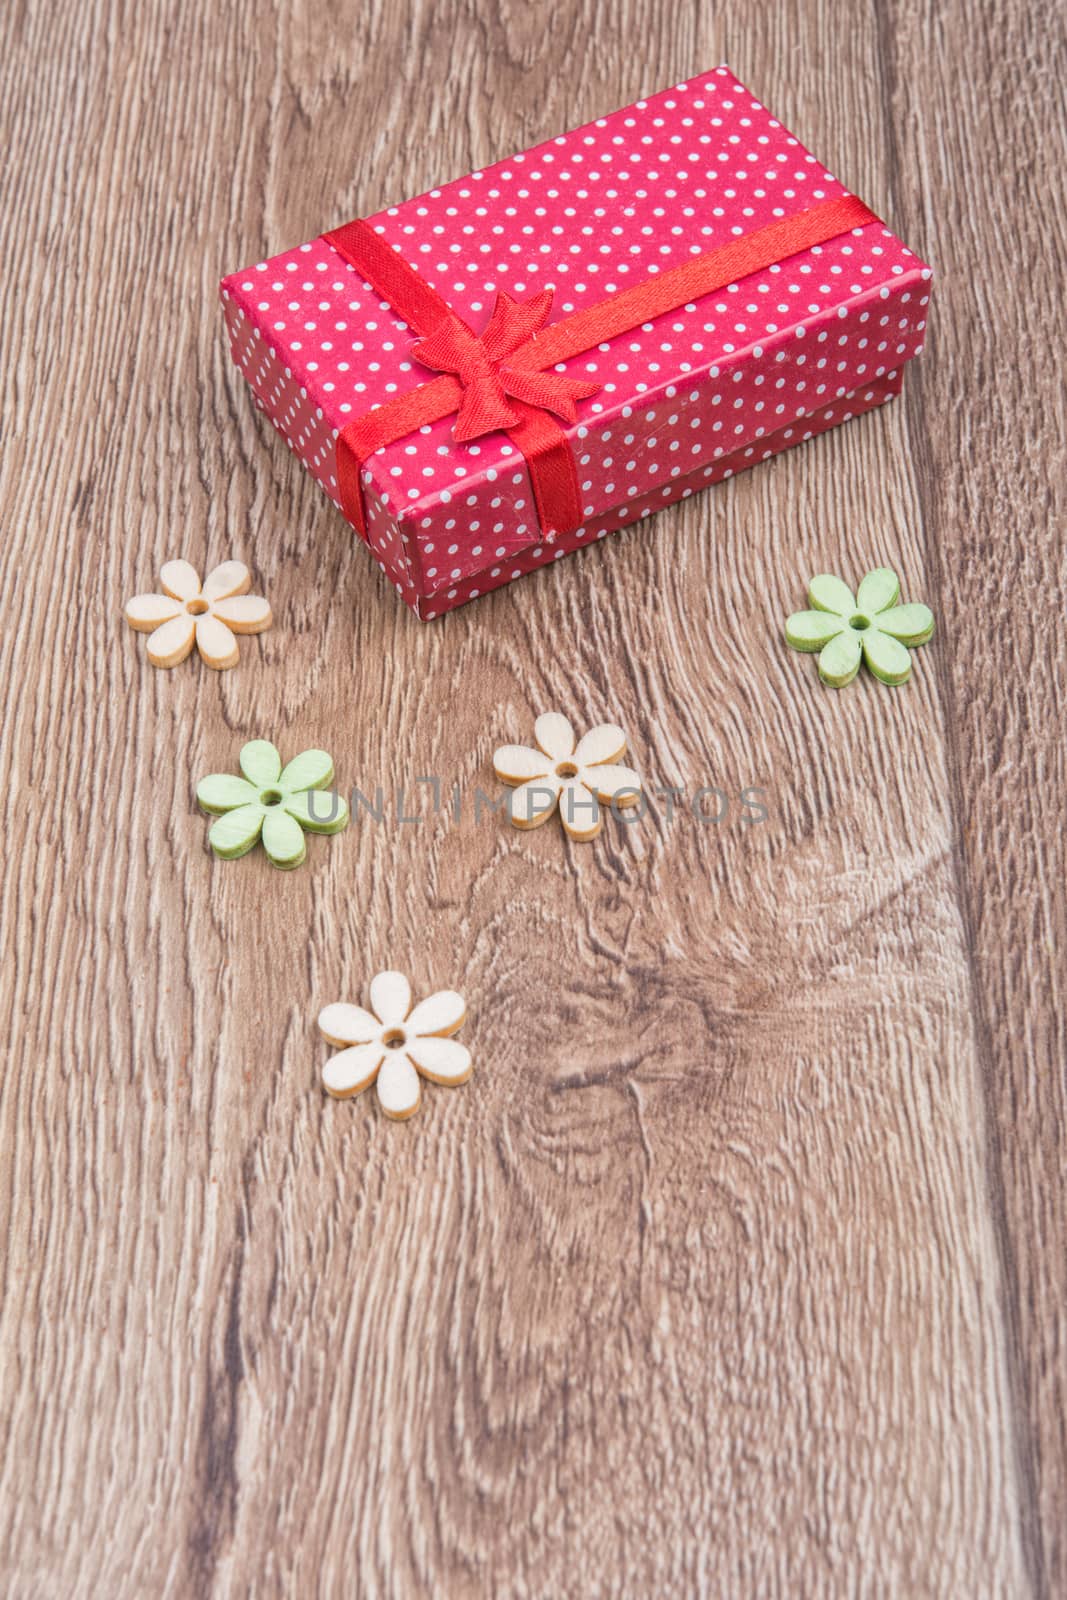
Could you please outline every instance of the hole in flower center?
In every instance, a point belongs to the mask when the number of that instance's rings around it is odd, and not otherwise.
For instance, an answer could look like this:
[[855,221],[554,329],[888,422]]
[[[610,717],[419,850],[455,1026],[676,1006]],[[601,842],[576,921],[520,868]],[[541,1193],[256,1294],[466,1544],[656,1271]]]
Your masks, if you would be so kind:
[[269,788],[262,791],[259,797],[261,803],[265,806],[276,806],[280,804],[283,798],[282,793],[277,789]]
[[186,604],[186,609],[189,615],[198,616],[205,614],[209,609],[209,603],[200,597],[189,600]]
[[555,769],[556,775],[562,778],[567,779],[577,776],[578,768],[576,764],[570,761],[563,761],[558,764]]
[[872,625],[870,620],[865,614],[857,613],[850,618],[850,627],[858,631],[862,631],[867,629]]
[[406,1034],[402,1028],[393,1028],[382,1035],[382,1042],[388,1049],[395,1050],[401,1048],[406,1042]]

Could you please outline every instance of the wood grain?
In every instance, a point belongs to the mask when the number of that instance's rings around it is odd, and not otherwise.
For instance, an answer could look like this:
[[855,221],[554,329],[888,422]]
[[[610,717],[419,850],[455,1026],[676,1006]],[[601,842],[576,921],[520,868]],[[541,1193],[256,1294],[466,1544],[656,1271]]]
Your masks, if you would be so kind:
[[[2,517],[4,823],[0,1230],[0,1545],[9,1595],[1055,1595],[1067,1592],[1064,862],[1064,350],[1063,27],[1032,0],[685,6],[654,0],[372,0],[365,5],[12,0],[0,16]],[[724,59],[939,271],[931,342],[899,402],[430,626],[414,622],[252,406],[226,356],[214,289],[220,273]],[[622,723],[651,786],[727,790],[731,814],[707,825],[662,794],[637,826],[612,821],[592,848],[472,816],[475,787],[493,792],[490,753],[550,706]],[[476,1076],[402,1127],[321,1094],[316,1011],[391,964],[466,993]],[[420,824],[359,821],[294,874],[211,859],[192,790],[252,736],[331,750],[343,785],[423,797]],[[778,635],[815,569],[854,575],[885,561],[940,618],[906,691],[862,680],[833,696]],[[247,560],[277,619],[230,673],[152,671],[121,607],[175,557]],[[462,820],[429,812],[428,774],[465,793]],[[736,795],[763,788],[768,821],[745,825]]]

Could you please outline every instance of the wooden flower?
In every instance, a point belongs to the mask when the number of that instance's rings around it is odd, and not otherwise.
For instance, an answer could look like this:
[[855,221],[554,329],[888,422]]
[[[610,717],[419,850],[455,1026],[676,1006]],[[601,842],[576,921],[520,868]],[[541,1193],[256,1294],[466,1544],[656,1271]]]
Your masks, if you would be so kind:
[[620,728],[611,724],[596,725],[578,741],[569,719],[559,713],[546,713],[536,719],[534,730],[537,749],[519,745],[503,746],[494,753],[493,764],[497,777],[515,789],[508,812],[515,827],[532,828],[546,821],[558,807],[563,827],[573,840],[590,840],[599,833],[602,825],[601,804],[613,803],[621,807],[637,805],[641,797],[641,779],[631,768],[617,764],[626,751],[626,737]]
[[341,794],[320,794],[333,782],[334,768],[328,753],[311,748],[283,766],[277,749],[269,741],[257,740],[245,744],[238,757],[243,776],[216,773],[203,779],[197,787],[197,801],[203,810],[217,817],[207,836],[213,852],[222,859],[235,859],[247,853],[261,839],[270,863],[283,870],[299,866],[306,857],[305,831],[333,834],[343,830],[349,819],[348,807]]
[[150,633],[146,654],[155,667],[170,668],[187,658],[195,642],[205,663],[218,671],[233,667],[240,658],[235,634],[255,634],[270,628],[273,616],[267,599],[247,593],[251,583],[249,571],[241,562],[228,561],[216,567],[201,586],[200,577],[188,561],[176,560],[165,563],[159,576],[163,592],[135,596],[126,605],[125,618],[136,631]]
[[912,669],[909,650],[928,641],[934,630],[934,616],[924,604],[897,604],[901,587],[895,573],[885,567],[870,572],[862,579],[855,597],[845,583],[835,576],[820,573],[811,580],[808,597],[812,609],[792,614],[785,623],[785,637],[791,648],[808,652],[819,651],[818,670],[823,681],[832,687],[844,687],[856,676],[862,659],[875,677],[889,685],[906,683]]
[[417,1110],[421,1099],[420,1076],[440,1085],[458,1085],[470,1078],[473,1068],[470,1050],[451,1037],[466,1019],[463,997],[451,990],[438,991],[412,1008],[412,992],[407,978],[397,971],[380,972],[370,983],[370,1011],[349,1003],[334,1003],[322,1009],[317,1023],[328,1042],[345,1047],[328,1061],[323,1071],[323,1084],[328,1093],[339,1098],[354,1096],[376,1081],[379,1102],[385,1115],[396,1120],[408,1119]]

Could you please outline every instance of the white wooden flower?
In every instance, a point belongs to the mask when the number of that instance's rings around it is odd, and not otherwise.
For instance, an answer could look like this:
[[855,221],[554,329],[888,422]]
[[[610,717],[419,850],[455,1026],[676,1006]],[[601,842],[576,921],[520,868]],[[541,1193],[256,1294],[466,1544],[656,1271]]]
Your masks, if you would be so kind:
[[497,777],[515,789],[508,812],[515,827],[532,828],[546,821],[558,807],[563,827],[575,840],[590,840],[598,834],[602,825],[601,805],[611,803],[621,807],[637,805],[641,797],[641,780],[635,771],[618,763],[626,751],[626,738],[621,728],[608,723],[595,726],[578,741],[569,719],[556,711],[538,716],[534,729],[538,749],[509,744],[495,751],[493,762]]
[[345,1047],[328,1061],[323,1071],[323,1086],[332,1095],[343,1099],[358,1094],[376,1080],[379,1103],[387,1116],[400,1121],[413,1115],[420,1103],[420,1075],[437,1084],[457,1085],[466,1081],[474,1070],[469,1049],[451,1037],[466,1019],[463,997],[451,990],[438,991],[412,1008],[412,992],[407,977],[396,971],[383,971],[370,984],[370,1010],[345,1002],[328,1005],[319,1013],[318,1024],[328,1042]]
[[201,586],[199,575],[188,561],[176,560],[165,563],[159,576],[163,592],[135,596],[126,605],[125,618],[136,631],[150,633],[146,654],[155,667],[173,668],[188,656],[195,642],[205,663],[218,671],[235,666],[239,656],[236,634],[260,633],[272,625],[271,607],[265,598],[249,594],[251,579],[247,567],[238,561],[227,561],[216,567]]

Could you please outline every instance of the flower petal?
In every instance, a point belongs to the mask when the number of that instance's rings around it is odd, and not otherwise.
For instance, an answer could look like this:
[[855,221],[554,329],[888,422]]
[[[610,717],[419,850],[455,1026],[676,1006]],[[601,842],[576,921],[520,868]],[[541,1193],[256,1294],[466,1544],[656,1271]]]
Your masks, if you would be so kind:
[[204,582],[202,590],[203,598],[209,601],[216,601],[225,597],[243,594],[251,587],[251,580],[249,571],[243,563],[232,560],[221,564],[210,572]]
[[289,794],[310,789],[320,789],[325,787],[333,780],[334,772],[332,760],[326,752],[316,749],[309,749],[292,759],[283,769],[278,780],[279,787]]
[[282,808],[304,828],[314,833],[329,835],[338,833],[347,826],[349,819],[349,807],[343,796],[337,790],[307,790],[284,798]]
[[838,614],[820,610],[809,610],[795,613],[788,618],[785,625],[786,642],[793,648],[800,651],[813,651],[822,649],[846,624]]
[[880,612],[894,605],[899,595],[900,585],[896,574],[889,568],[878,568],[867,573],[861,581],[856,595],[856,607],[859,612],[871,618]]
[[855,601],[851,592],[841,579],[829,574],[819,574],[812,578],[808,593],[809,603],[815,609],[846,616],[851,615],[856,609]]
[[592,728],[581,738],[574,752],[573,760],[577,766],[617,762],[626,751],[626,738],[622,729],[613,724],[605,723]]
[[863,656],[871,672],[884,683],[898,685],[907,681],[911,671],[911,661],[908,649],[894,637],[873,626],[862,634]]
[[337,1002],[328,1005],[321,1010],[318,1017],[318,1026],[329,1042],[343,1045],[360,1044],[375,1040],[381,1031],[381,1024],[370,1012],[359,1006],[343,1002]]
[[236,639],[228,627],[213,615],[207,614],[199,617],[196,623],[196,641],[201,657],[208,666],[216,670],[225,670],[237,664],[239,654]]
[[555,763],[571,758],[575,746],[575,735],[571,724],[567,718],[560,713],[553,712],[540,715],[535,722],[535,738],[538,745]]
[[394,1120],[404,1120],[417,1110],[421,1095],[418,1076],[415,1067],[404,1051],[388,1051],[378,1074],[377,1085],[378,1098],[384,1113]]
[[150,632],[181,613],[182,607],[180,602],[169,596],[153,593],[134,596],[128,602],[125,609],[125,617],[130,626],[140,632]]
[[164,564],[159,577],[164,592],[184,602],[197,598],[201,591],[199,575],[189,562],[182,560],[175,560]]
[[264,597],[243,593],[218,601],[213,608],[214,615],[238,634],[254,634],[265,630],[271,626],[273,618],[270,605]]
[[918,602],[894,607],[878,615],[876,619],[877,628],[905,645],[917,646],[927,642],[934,632],[935,618],[929,607]]
[[210,814],[222,814],[240,806],[256,803],[259,791],[241,777],[229,774],[212,774],[201,780],[196,791],[196,799],[201,808]]
[[357,1094],[367,1087],[377,1076],[385,1050],[378,1042],[360,1044],[342,1051],[326,1062],[322,1075],[323,1085],[327,1092],[338,1098],[346,1098]]
[[560,814],[563,827],[571,838],[583,841],[592,839],[601,831],[602,817],[599,804],[590,789],[577,779],[571,779],[564,784],[560,798]]
[[606,803],[614,801],[621,807],[635,806],[641,798],[642,781],[634,769],[619,765],[597,765],[582,769],[580,779],[596,796],[599,801]]
[[823,648],[818,660],[819,673],[824,682],[834,687],[843,687],[855,677],[861,660],[861,635],[849,628],[845,628]]
[[263,740],[254,740],[245,744],[240,752],[239,761],[241,768],[248,780],[259,788],[269,787],[277,784],[281,771],[281,761],[277,750],[270,742]]
[[251,850],[260,836],[264,818],[264,808],[257,803],[241,806],[218,817],[209,831],[209,844],[216,855],[224,859],[236,859]]
[[161,668],[169,668],[178,664],[188,656],[193,646],[195,635],[195,625],[193,617],[181,613],[157,628],[149,637],[147,644],[147,656],[152,665]]
[[408,1040],[405,1051],[421,1074],[435,1083],[456,1085],[465,1081],[471,1076],[473,1065],[471,1053],[467,1047],[455,1039],[427,1036]]
[[283,870],[290,870],[300,865],[306,857],[307,848],[303,830],[298,822],[279,805],[267,809],[263,821],[262,834],[264,847],[272,865]]
[[465,1003],[462,996],[450,989],[436,992],[417,1004],[406,1019],[405,1028],[409,1034],[423,1036],[444,1036],[454,1033],[463,1023],[465,1016]]
[[412,1000],[410,985],[405,975],[395,971],[385,971],[377,974],[372,980],[370,987],[370,1001],[372,1010],[384,1026],[391,1027],[398,1026],[404,1022],[410,1012]]
[[507,784],[518,785],[532,779],[545,776],[550,772],[552,763],[542,752],[520,745],[507,745],[496,749],[493,758],[494,772],[499,779]]
[[553,772],[525,783],[514,789],[509,797],[508,814],[514,826],[524,829],[533,828],[543,823],[555,810],[563,782]]

